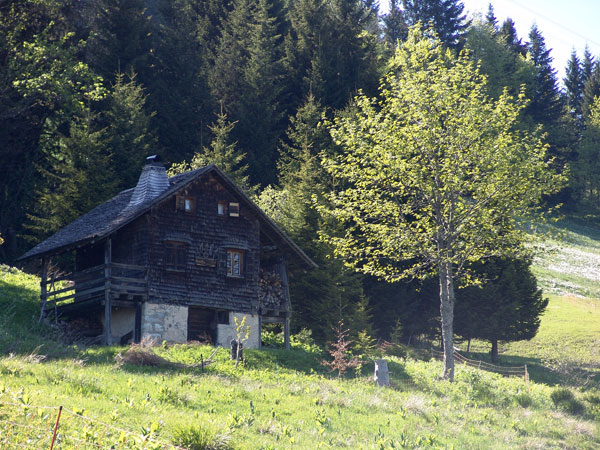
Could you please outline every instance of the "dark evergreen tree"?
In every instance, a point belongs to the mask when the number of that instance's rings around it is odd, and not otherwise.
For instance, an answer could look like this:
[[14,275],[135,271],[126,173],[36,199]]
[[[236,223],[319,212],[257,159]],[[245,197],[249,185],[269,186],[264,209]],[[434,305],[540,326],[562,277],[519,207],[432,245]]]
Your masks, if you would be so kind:
[[84,116],[74,116],[65,134],[58,129],[48,130],[42,138],[42,144],[46,158],[45,165],[38,168],[45,182],[37,193],[37,204],[33,213],[28,215],[29,219],[28,227],[32,238],[39,239],[47,237],[99,204],[105,201],[117,192],[117,181],[112,170],[112,156],[106,142],[104,129],[98,127],[96,119],[88,108]]
[[276,175],[277,143],[285,128],[284,115],[280,104],[283,93],[283,67],[280,49],[281,36],[277,34],[278,26],[278,18],[271,16],[268,0],[259,0],[253,24],[249,34],[248,53],[248,60],[244,69],[244,76],[245,88],[242,94],[242,106],[238,134],[240,142],[244,142],[248,155],[248,161],[252,169],[250,173],[254,180],[267,184],[275,181]]
[[[559,90],[555,70],[552,66],[552,58],[550,54],[550,49],[546,48],[545,41],[539,29],[534,25],[531,29],[527,46],[529,56],[535,67],[535,80],[533,89],[526,94],[531,100],[525,111],[534,124],[542,124],[547,134],[547,140],[549,144],[549,155],[556,157],[555,162],[559,170],[564,170],[567,164],[573,157],[572,142],[566,128],[567,124],[563,121],[564,105]],[[567,198],[562,198],[563,202]]]
[[232,141],[231,134],[236,124],[228,121],[226,113],[221,112],[217,117],[217,121],[208,126],[213,135],[213,139],[209,147],[202,148],[201,151],[196,152],[189,162],[184,161],[180,163],[173,164],[168,171],[170,176],[201,168],[213,164],[217,166],[223,171],[240,187],[247,193],[252,196],[255,192],[256,188],[250,184],[248,173],[248,166],[246,163],[246,155],[236,148],[237,143]]
[[574,118],[579,121],[581,120],[582,108],[583,89],[584,85],[583,74],[580,61],[575,50],[573,50],[570,58],[567,63],[564,80],[563,81],[566,89],[567,103],[571,113]]
[[600,65],[597,61],[594,65],[591,75],[586,79],[583,91],[582,98],[582,113],[585,121],[587,118],[590,114],[592,105],[594,104],[595,98],[600,96]]
[[151,123],[152,114],[148,114],[144,109],[147,97],[142,86],[137,83],[134,74],[126,75],[118,73],[109,96],[109,106],[105,112],[103,121],[105,128],[102,137],[111,156],[112,170],[115,177],[118,190],[122,190],[135,186],[146,157],[158,151],[156,138],[152,130]]
[[342,262],[328,257],[330,250],[319,238],[319,230],[326,225],[313,205],[313,196],[321,196],[323,191],[330,189],[329,180],[324,176],[319,157],[320,151],[331,151],[332,142],[327,131],[318,125],[324,109],[311,94],[305,103],[291,120],[285,139],[280,145],[279,180],[280,188],[268,187],[261,193],[258,202],[262,209],[287,231],[290,236],[320,267],[310,271],[292,271],[290,275],[290,291],[294,301],[293,329],[298,330],[305,327],[311,329],[316,340],[324,342],[331,337],[331,328],[342,319],[356,330],[365,324],[355,319],[361,296],[361,277],[345,269]]
[[35,194],[43,183],[35,167],[44,164],[45,157],[39,143],[43,130],[50,123],[66,128],[70,115],[79,110],[86,100],[102,96],[102,89],[98,79],[78,58],[86,43],[83,37],[73,32],[81,20],[74,3],[64,0],[28,0],[16,2],[0,2],[0,160],[0,232],[6,241],[0,248],[0,260],[10,261],[20,255],[27,248],[17,237],[25,233],[26,212],[32,209],[35,202]]
[[425,31],[430,23],[435,30],[440,40],[449,47],[459,49],[463,46],[466,32],[471,22],[464,13],[464,6],[461,0],[402,0],[404,8],[404,12],[406,20],[409,25],[414,25],[419,22],[423,24]]
[[504,39],[505,44],[516,54],[521,54],[519,55],[525,56],[527,52],[527,46],[523,44],[517,33],[514,22],[511,18],[507,18],[503,23],[499,31],[500,36]]
[[488,280],[481,286],[473,286],[457,291],[455,311],[455,333],[466,339],[478,338],[491,342],[491,359],[495,364],[498,360],[498,343],[532,339],[536,334],[540,323],[540,319],[549,301],[543,298],[535,277],[531,271],[531,259],[493,259],[483,264],[478,270]]
[[595,101],[592,103],[586,116],[585,127],[582,133],[582,137],[577,147],[577,160],[572,164],[572,168],[570,180],[578,201],[580,205],[587,209],[596,209],[600,208],[600,178],[598,175],[600,172],[600,97],[596,97]]
[[384,38],[385,42],[389,44],[393,48],[396,46],[398,41],[404,41],[408,34],[408,26],[404,18],[404,15],[399,6],[399,0],[389,0],[389,12],[382,17]]
[[223,24],[221,35],[214,56],[214,64],[210,71],[210,84],[213,96],[222,103],[223,108],[230,118],[238,122],[234,135],[241,149],[248,154],[249,172],[253,182],[269,183],[275,181],[275,165],[277,141],[284,130],[283,114],[279,105],[282,89],[283,66],[281,60],[280,42],[281,38],[277,33],[279,19],[272,16],[269,4],[266,0],[237,0]]
[[153,27],[150,16],[147,11],[145,0],[100,0],[92,2],[86,2],[84,6],[90,10],[87,14],[92,17],[90,25],[91,32],[90,37],[86,50],[86,60],[93,69],[106,80],[112,80],[118,72],[127,73],[132,71],[143,75],[148,64],[151,52]]
[[345,0],[326,1],[322,0],[299,0],[290,5],[288,16],[290,23],[290,31],[285,40],[285,67],[291,94],[287,109],[288,113],[293,115],[310,91],[324,107],[342,108],[346,105],[356,90],[361,89],[371,93],[376,91],[379,80],[379,71],[377,37],[365,31],[372,27],[375,19],[373,11],[361,2]]
[[592,55],[587,44],[584,50],[583,58],[581,64],[582,77],[584,84],[588,78],[592,75],[595,61]]
[[518,96],[524,85],[528,93],[534,89],[536,69],[532,63],[514,52],[505,44],[503,37],[493,31],[487,23],[481,22],[476,22],[470,28],[467,34],[466,46],[470,50],[473,60],[479,63],[483,72],[487,75],[488,79],[486,87],[490,95],[498,99],[506,87],[513,96]]
[[488,10],[485,16],[485,19],[486,23],[494,33],[498,32],[498,23],[497,18],[495,15],[493,6],[490,2],[488,5]]

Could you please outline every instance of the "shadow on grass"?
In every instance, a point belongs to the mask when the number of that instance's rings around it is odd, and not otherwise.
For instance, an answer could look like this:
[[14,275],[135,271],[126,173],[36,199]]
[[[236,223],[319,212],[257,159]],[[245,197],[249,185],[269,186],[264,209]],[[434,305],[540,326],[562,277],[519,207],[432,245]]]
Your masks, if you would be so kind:
[[[529,375],[531,381],[544,384],[551,386],[559,386],[580,387],[584,381],[589,379],[594,384],[600,384],[600,372],[595,372],[582,367],[572,367],[568,374],[560,373],[552,368],[545,365],[542,360],[538,358],[513,355],[501,355],[497,365],[502,366],[509,366],[513,367],[526,365]],[[488,352],[463,352],[468,358],[491,363]]]

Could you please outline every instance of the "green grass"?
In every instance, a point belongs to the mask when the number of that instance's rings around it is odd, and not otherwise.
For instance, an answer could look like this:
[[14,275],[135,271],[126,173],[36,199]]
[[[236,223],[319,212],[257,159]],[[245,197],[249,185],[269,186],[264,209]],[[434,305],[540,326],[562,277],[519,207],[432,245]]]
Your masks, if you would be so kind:
[[[500,362],[506,365],[520,365],[527,364],[532,379],[538,382],[554,385],[568,385],[573,387],[600,386],[600,302],[595,299],[551,295],[548,307],[542,318],[540,328],[536,336],[529,341],[519,341],[500,345]],[[489,343],[475,340],[471,346],[472,353],[479,358],[488,360]]]
[[[23,404],[0,409],[0,417],[10,411],[13,419],[50,431],[56,412],[39,406],[62,405],[66,408],[61,426],[63,448],[69,448],[69,435],[87,436],[90,449],[97,438],[106,444],[120,439],[106,424],[153,437],[164,442],[177,442],[183,430],[185,436],[213,442],[225,442],[220,448],[258,449],[277,448],[532,448],[597,448],[600,444],[600,435],[594,414],[589,410],[574,415],[553,403],[551,387],[458,367],[455,384],[438,381],[441,363],[391,359],[393,386],[389,389],[377,389],[367,375],[340,380],[319,372],[318,355],[314,355],[312,366],[304,373],[285,365],[301,349],[285,353],[271,350],[247,351],[247,364],[236,369],[223,348],[217,355],[217,361],[203,372],[199,369],[163,368],[116,365],[112,356],[123,348],[82,351],[77,359],[61,358],[35,364],[25,357],[3,358],[0,362],[0,401],[4,404]],[[206,347],[180,345],[157,350],[163,357],[197,363],[212,350]],[[77,412],[92,421],[82,420],[71,412]],[[579,392],[573,396],[588,405]]]
[[[150,367],[115,363],[115,355],[127,349],[122,347],[74,348],[56,344],[56,330],[49,326],[37,327],[39,290],[37,279],[5,266],[0,267],[0,410],[0,442],[4,448],[48,448],[59,404],[64,408],[55,449],[89,448],[156,449],[177,443],[189,449],[287,449],[341,448],[358,449],[429,448],[449,449],[560,448],[594,449],[600,447],[600,392],[598,382],[600,355],[600,306],[597,300],[575,297],[593,286],[592,279],[587,286],[571,273],[564,278],[578,287],[569,295],[552,295],[537,336],[533,340],[501,345],[501,361],[507,365],[528,364],[532,382],[501,376],[458,366],[455,383],[440,381],[441,363],[389,357],[392,387],[380,390],[373,385],[370,365],[342,380],[326,373],[319,362],[323,355],[313,347],[297,347],[292,350],[246,350],[246,364],[236,369],[224,348],[217,353],[215,363],[206,368]],[[212,348],[192,345],[159,346],[153,350],[167,360],[192,365],[208,357]],[[585,249],[593,233],[583,234],[572,227],[570,241],[565,245]],[[474,355],[487,358],[488,344],[475,342]],[[538,265],[538,270],[550,272],[554,269]],[[591,255],[600,249],[589,244]]]

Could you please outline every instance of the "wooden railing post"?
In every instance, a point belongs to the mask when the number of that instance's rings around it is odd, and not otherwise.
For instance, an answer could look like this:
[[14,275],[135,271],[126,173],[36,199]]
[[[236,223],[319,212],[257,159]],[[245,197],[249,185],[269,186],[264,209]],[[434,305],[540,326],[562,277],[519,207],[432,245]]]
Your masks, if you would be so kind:
[[42,266],[41,271],[40,291],[41,309],[38,324],[41,323],[44,316],[46,304],[48,299],[47,288],[47,278],[48,262],[46,258],[47,257],[43,257],[41,261]]
[[110,285],[111,267],[110,267],[112,256],[112,245],[110,237],[105,241],[104,248],[104,262],[105,266],[104,268],[105,302],[105,341],[106,345],[112,345],[111,322],[111,298]]

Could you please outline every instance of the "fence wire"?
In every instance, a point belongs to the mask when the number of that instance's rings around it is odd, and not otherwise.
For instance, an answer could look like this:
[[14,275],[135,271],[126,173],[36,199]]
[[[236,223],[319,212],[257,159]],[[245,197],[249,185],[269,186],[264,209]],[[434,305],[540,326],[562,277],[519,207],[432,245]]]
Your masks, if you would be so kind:
[[[455,361],[481,370],[500,374],[506,376],[515,376],[522,377],[528,381],[529,377],[527,365],[519,366],[501,366],[492,364],[482,361],[470,359],[461,354],[455,350],[454,355]],[[432,349],[431,351],[434,358],[441,360],[443,360],[444,353],[440,351]]]

